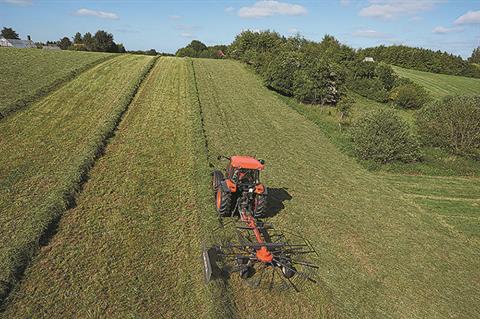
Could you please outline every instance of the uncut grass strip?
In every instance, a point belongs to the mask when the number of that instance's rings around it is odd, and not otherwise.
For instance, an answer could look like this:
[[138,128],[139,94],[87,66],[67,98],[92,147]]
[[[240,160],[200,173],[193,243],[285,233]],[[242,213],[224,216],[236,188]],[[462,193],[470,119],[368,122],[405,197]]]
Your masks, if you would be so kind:
[[[4,242],[1,248],[1,268],[0,279],[2,284],[0,294],[0,304],[1,306],[16,284],[22,277],[32,258],[36,253],[41,245],[46,245],[56,231],[57,225],[64,211],[75,205],[75,198],[80,191],[88,176],[88,172],[103,151],[107,141],[113,134],[128,106],[132,100],[141,83],[153,65],[153,59],[126,58],[117,59],[120,66],[123,60],[133,63],[137,59],[138,71],[130,75],[131,81],[125,87],[125,93],[121,93],[117,106],[109,116],[102,121],[103,125],[97,128],[91,148],[78,160],[78,166],[66,174],[72,176],[61,182],[58,188],[51,190],[45,194],[45,199],[40,198],[30,204],[37,207],[28,206],[34,211],[28,212],[34,220],[37,219],[38,225],[31,226],[33,230],[28,229],[25,234],[25,238],[15,238],[23,235],[23,229],[18,229],[18,234],[10,235],[13,240],[8,243]],[[6,213],[10,213],[12,217],[6,216],[6,224],[0,226],[6,230],[10,225],[15,226],[17,215],[24,213],[20,209],[18,202],[9,193],[14,193],[15,187],[26,182],[16,175],[24,169],[28,171],[29,160],[19,168],[12,165],[10,172],[2,170],[2,175],[6,175],[7,179],[1,182],[8,188],[1,195],[0,204],[6,207]],[[24,111],[4,122],[4,126],[15,125],[15,119],[29,117],[33,112]],[[42,181],[39,179],[40,191],[42,191]],[[56,170],[55,166],[43,169]],[[113,67],[110,65],[103,65],[108,69]],[[94,72],[100,70],[97,68],[92,70],[94,76]],[[9,202],[8,197],[12,197],[13,202]],[[19,220],[28,226],[27,221]],[[111,64],[115,64],[117,61],[112,60]],[[49,125],[47,121],[41,125]],[[55,171],[47,172],[47,176]],[[9,176],[12,180],[9,186]],[[9,233],[3,232],[3,237]],[[68,90],[68,85],[63,90]],[[63,94],[60,90],[57,94]],[[10,119],[14,123],[9,123]]]
[[[109,54],[105,53],[103,57],[78,67],[71,70],[65,75],[51,82],[44,86],[37,89],[31,94],[25,97],[21,97],[17,100],[1,108],[0,109],[0,121],[15,112],[19,110],[27,107],[39,99],[60,88],[65,84],[72,80],[82,73],[116,56],[115,54]],[[33,68],[40,66],[31,66]],[[50,63],[54,63],[53,59]],[[42,79],[38,79],[38,81],[42,81]],[[26,67],[22,65],[21,67]]]
[[12,317],[30,317],[34,315],[42,317],[144,317],[187,318],[192,317],[211,318],[217,316],[217,311],[203,282],[201,258],[201,239],[208,231],[198,222],[206,214],[199,199],[207,196],[206,189],[197,194],[197,178],[207,178],[205,170],[206,163],[200,131],[198,109],[192,102],[191,77],[186,60],[176,58],[160,58],[138,93],[120,125],[116,135],[90,173],[90,177],[77,201],[77,206],[62,217],[58,233],[37,257],[27,272],[25,278],[13,294],[6,310],[6,315]]

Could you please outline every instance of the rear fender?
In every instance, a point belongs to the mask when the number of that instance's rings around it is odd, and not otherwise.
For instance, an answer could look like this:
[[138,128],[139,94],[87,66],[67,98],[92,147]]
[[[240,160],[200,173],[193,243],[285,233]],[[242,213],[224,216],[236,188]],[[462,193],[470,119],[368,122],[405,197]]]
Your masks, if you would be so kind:
[[222,191],[227,192],[235,193],[236,191],[236,185],[231,180],[227,179],[223,181],[222,181],[220,185]]
[[264,186],[263,184],[257,184],[255,187],[255,192],[256,194],[260,194],[267,195],[267,190]]

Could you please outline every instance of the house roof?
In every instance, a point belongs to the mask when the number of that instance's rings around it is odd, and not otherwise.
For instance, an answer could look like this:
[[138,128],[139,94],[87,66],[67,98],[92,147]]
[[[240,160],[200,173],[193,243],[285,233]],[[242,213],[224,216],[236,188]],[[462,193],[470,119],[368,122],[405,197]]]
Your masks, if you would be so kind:
[[1,39],[0,37],[0,42],[4,42],[2,43],[7,44],[6,46],[17,48],[35,48],[36,46],[34,42],[30,40],[26,40],[10,39],[6,39],[2,37]]

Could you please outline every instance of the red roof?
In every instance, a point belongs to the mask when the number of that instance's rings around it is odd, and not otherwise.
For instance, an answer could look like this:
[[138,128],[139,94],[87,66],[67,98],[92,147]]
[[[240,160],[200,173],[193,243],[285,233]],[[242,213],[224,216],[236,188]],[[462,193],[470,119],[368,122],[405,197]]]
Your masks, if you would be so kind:
[[258,160],[253,157],[247,156],[232,156],[231,159],[231,165],[236,168],[252,169],[263,170],[264,166]]

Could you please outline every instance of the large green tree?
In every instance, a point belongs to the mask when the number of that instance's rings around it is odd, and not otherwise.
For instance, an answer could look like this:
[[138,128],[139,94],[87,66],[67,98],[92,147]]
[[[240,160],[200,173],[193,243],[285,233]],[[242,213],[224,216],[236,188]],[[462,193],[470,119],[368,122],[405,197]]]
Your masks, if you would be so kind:
[[19,36],[17,32],[16,32],[11,28],[4,27],[1,32],[1,36],[5,38],[6,39],[19,39]]
[[117,48],[116,45],[113,40],[113,35],[102,30],[98,30],[95,34],[94,36],[95,44],[95,51],[108,52],[116,52]]
[[77,32],[74,37],[73,42],[75,44],[81,44],[83,43],[83,39],[81,34],[79,33],[81,32]]
[[91,51],[94,49],[95,45],[95,41],[90,32],[86,32],[83,37],[83,42],[87,51]]
[[207,49],[207,46],[203,43],[202,42],[197,40],[193,40],[188,46],[187,44],[187,48],[192,48],[194,51],[199,52],[203,51],[203,50]]
[[61,49],[64,50],[68,49],[72,44],[72,43],[68,37],[63,37],[59,42],[58,44]]
[[480,47],[478,47],[474,49],[471,56],[468,60],[469,62],[474,63],[480,64]]

